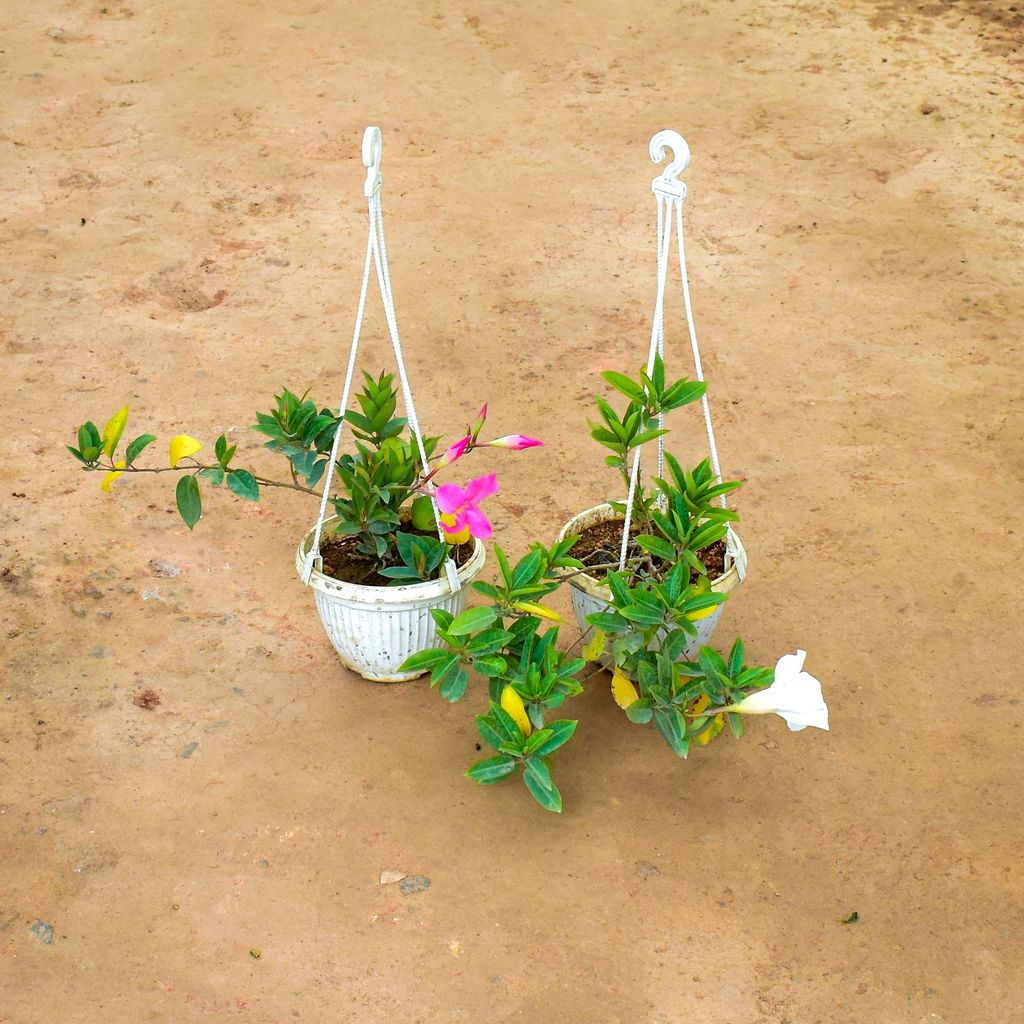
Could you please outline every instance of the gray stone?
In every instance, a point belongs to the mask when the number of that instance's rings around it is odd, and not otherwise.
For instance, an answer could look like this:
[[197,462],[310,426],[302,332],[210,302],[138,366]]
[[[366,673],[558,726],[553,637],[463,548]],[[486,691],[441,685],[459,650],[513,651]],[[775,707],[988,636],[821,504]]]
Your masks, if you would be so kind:
[[431,883],[429,878],[425,876],[416,875],[412,875],[402,879],[399,883],[399,888],[402,895],[408,895],[419,892],[423,892],[430,888]]

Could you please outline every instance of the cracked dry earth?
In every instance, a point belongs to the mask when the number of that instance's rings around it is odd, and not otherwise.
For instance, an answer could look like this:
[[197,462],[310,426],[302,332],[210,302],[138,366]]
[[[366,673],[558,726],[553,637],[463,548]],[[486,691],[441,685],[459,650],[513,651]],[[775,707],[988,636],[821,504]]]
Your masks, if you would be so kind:
[[[0,589],[4,636],[0,696],[0,1022],[578,1021],[628,1024],[1001,1024],[1024,1019],[1019,560],[1022,399],[1020,375],[1023,7],[1003,0],[930,2],[424,3],[10,2],[0,30],[0,235],[2,239]],[[478,790],[460,774],[476,756],[471,705],[448,706],[424,685],[367,685],[340,667],[293,572],[293,547],[316,513],[300,494],[273,495],[258,508],[216,493],[193,536],[174,515],[167,477],[122,479],[108,496],[63,453],[76,425],[132,403],[132,435],[193,432],[209,446],[226,429],[250,466],[273,468],[246,425],[281,384],[331,402],[339,391],[365,236],[358,143],[367,122],[384,129],[384,194],[397,303],[422,419],[450,436],[488,399],[496,432],[541,435],[547,447],[504,459],[494,517],[500,542],[513,553],[607,495],[612,484],[584,428],[601,369],[633,370],[646,348],[653,297],[653,218],[647,140],[660,127],[678,128],[692,145],[687,224],[693,293],[726,475],[745,479],[739,503],[752,572],[727,609],[719,637],[742,633],[756,662],[802,646],[831,703],[832,731],[790,735],[775,717],[678,763],[652,733],[626,724],[599,676],[572,708],[582,726],[555,766],[567,807],[560,818],[537,810],[519,783]],[[675,451],[701,456],[699,414],[676,413]],[[670,365],[689,368],[677,293],[668,308]],[[387,363],[376,299],[366,334],[369,367]]]

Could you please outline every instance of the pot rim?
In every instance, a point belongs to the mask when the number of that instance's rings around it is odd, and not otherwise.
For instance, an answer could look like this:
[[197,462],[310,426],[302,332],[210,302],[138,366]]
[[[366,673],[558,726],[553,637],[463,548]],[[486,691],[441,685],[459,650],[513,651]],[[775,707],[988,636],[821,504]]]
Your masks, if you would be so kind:
[[[357,584],[337,579],[314,567],[308,585],[314,590],[328,592],[334,597],[369,605],[395,605],[429,601],[448,596],[453,592],[446,575],[434,580],[396,586],[380,586]],[[479,573],[485,561],[486,547],[479,538],[474,538],[474,549],[472,555],[456,572],[464,587]],[[299,543],[296,554],[296,568],[301,577],[306,555],[312,546],[315,531],[315,527],[307,532]],[[333,516],[325,520],[324,526],[337,521],[339,517]]]
[[[727,552],[725,572],[711,581],[711,587],[714,592],[728,592],[735,588],[747,574],[747,554],[738,535],[730,525],[729,530],[735,543],[737,556],[733,559]],[[591,522],[603,522],[622,517],[609,503],[604,502],[576,514],[567,521],[558,534],[559,541],[576,532],[581,520],[587,520],[580,525],[587,525]],[[607,600],[611,592],[609,586],[587,573],[582,573],[570,576],[566,573],[570,585],[594,597]]]

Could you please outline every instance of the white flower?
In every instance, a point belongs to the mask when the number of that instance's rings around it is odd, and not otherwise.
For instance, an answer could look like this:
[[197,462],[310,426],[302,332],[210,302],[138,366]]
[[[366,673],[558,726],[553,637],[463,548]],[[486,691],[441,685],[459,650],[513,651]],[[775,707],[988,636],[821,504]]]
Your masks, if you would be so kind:
[[810,725],[828,731],[828,710],[823,698],[820,681],[802,670],[806,654],[802,649],[793,654],[788,654],[778,660],[772,685],[749,695],[738,704],[730,706],[727,710],[738,713],[759,714],[776,713],[785,719],[791,731],[799,731]]

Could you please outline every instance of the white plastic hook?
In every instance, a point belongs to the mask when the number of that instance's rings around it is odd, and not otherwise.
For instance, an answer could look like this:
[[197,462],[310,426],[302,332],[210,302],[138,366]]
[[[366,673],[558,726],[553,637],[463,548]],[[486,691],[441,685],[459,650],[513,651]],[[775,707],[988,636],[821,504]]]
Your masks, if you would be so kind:
[[362,162],[367,171],[364,187],[364,197],[371,197],[379,191],[382,181],[380,167],[382,152],[382,137],[380,129],[375,126],[368,126],[364,132],[362,143]]
[[649,154],[652,161],[658,165],[666,158],[666,150],[671,150],[673,158],[661,174],[653,179],[652,188],[654,192],[677,198],[685,198],[687,190],[686,184],[678,180],[678,176],[689,166],[691,159],[689,146],[681,135],[674,130],[667,129],[657,132],[651,139],[649,145]]

